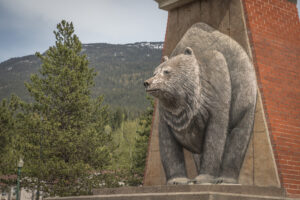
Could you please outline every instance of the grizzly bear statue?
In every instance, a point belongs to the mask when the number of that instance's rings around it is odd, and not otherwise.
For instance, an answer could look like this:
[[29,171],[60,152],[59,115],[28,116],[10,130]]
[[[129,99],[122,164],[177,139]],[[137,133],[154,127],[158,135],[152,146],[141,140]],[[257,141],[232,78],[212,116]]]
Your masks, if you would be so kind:
[[[235,41],[228,36],[203,23],[197,23],[190,28],[179,42],[169,58],[164,56],[162,63],[154,70],[154,76],[144,82],[146,92],[159,99],[159,143],[161,158],[168,184],[211,183],[238,183],[238,178],[253,128],[257,91],[255,72],[252,63],[244,49]],[[194,180],[188,180],[184,160],[183,148],[192,152],[197,169],[198,175]]]

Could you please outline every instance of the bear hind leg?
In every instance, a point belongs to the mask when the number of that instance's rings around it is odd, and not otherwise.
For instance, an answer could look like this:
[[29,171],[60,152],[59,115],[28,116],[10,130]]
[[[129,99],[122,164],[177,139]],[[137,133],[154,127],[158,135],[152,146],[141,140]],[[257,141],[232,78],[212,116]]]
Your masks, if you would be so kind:
[[243,116],[239,123],[232,129],[228,136],[224,153],[223,158],[221,170],[221,174],[220,178],[222,183],[238,183],[238,179],[239,175],[244,159],[248,145],[250,140],[254,122],[254,112],[255,106],[252,108],[245,111]]

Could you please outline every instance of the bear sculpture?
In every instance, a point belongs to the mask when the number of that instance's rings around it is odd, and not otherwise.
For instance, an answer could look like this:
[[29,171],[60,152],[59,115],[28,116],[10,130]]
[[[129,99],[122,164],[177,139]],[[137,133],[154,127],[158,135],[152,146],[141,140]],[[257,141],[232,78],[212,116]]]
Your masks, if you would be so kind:
[[[154,76],[144,82],[146,92],[159,99],[159,143],[161,158],[168,184],[211,183],[238,183],[238,178],[253,128],[257,91],[255,72],[252,63],[247,54],[240,45],[228,36],[203,23],[197,23],[190,28],[179,42],[169,58],[163,56],[163,62],[154,70]],[[184,160],[183,148],[192,152],[197,169],[198,175],[194,180],[188,180]]]

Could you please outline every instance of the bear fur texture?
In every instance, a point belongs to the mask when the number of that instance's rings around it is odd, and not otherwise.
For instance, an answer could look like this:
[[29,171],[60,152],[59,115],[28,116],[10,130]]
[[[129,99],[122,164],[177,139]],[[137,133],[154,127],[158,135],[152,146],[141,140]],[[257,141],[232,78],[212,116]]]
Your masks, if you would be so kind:
[[247,54],[239,44],[228,36],[223,34],[204,23],[197,23],[190,28],[177,45],[169,59],[165,56],[162,63],[155,69],[153,77],[144,82],[147,92],[159,100],[159,143],[161,157],[167,180],[169,184],[186,184],[191,182],[187,177],[184,159],[183,148],[185,148],[193,153],[198,175],[192,182],[196,183],[238,183],[238,178],[253,128],[257,91],[255,72],[252,63]]

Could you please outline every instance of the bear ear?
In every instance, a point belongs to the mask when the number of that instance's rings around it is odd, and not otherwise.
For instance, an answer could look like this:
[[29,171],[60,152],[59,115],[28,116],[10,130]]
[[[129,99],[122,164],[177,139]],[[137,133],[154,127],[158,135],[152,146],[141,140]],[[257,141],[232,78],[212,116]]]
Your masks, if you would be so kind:
[[163,56],[162,61],[163,62],[169,61],[168,60],[169,58],[167,56]]
[[186,47],[184,51],[184,54],[187,55],[193,55],[193,51],[192,48],[188,47]]

